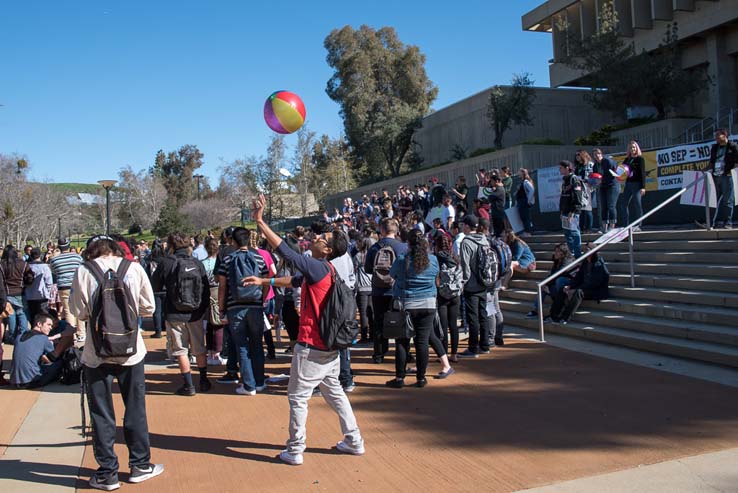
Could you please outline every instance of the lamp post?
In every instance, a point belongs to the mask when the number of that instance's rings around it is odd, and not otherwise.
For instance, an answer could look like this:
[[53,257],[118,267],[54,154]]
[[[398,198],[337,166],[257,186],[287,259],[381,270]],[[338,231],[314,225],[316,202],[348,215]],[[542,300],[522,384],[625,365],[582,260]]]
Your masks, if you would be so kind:
[[192,177],[195,178],[197,182],[197,197],[198,201],[201,200],[201,193],[200,180],[205,177],[201,174],[196,174]]
[[98,183],[105,189],[106,193],[106,235],[110,235],[110,190],[117,182],[117,180],[99,180]]

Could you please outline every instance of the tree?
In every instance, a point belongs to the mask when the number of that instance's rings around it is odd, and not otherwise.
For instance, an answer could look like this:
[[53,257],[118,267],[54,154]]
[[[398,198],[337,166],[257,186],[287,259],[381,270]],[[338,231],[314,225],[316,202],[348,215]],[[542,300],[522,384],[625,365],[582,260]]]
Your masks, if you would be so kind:
[[296,173],[292,180],[295,184],[300,195],[301,211],[303,217],[307,217],[308,213],[308,196],[310,189],[315,189],[314,184],[314,180],[316,175],[312,158],[312,151],[315,141],[315,132],[309,130],[307,126],[303,126],[297,133],[298,140],[295,149],[292,163]]
[[251,202],[257,195],[259,190],[257,185],[256,172],[262,160],[262,159],[255,156],[248,156],[241,159],[237,159],[229,163],[224,162],[219,169],[220,173],[220,177],[218,186],[215,192],[215,196],[224,200],[232,208],[236,208],[241,210],[248,207]]
[[204,229],[213,229],[229,225],[237,213],[237,209],[230,204],[224,198],[213,197],[206,200],[198,200],[192,201],[181,207],[180,212],[186,220],[196,231],[200,231]]
[[134,171],[131,166],[127,166],[119,171],[119,182],[116,189],[120,204],[120,219],[129,226],[138,226],[142,229],[150,229],[158,217],[167,197],[167,193],[162,179],[148,170]]
[[191,225],[188,220],[171,202],[167,201],[161,211],[158,219],[151,230],[157,237],[164,237],[174,232],[181,232],[188,231],[192,229]]
[[494,144],[497,149],[502,149],[504,133],[514,125],[532,125],[530,110],[535,99],[535,94],[532,88],[534,82],[528,73],[514,74],[510,86],[494,86],[491,90],[487,110],[487,117],[494,133]]
[[327,135],[323,135],[313,146],[313,155],[312,160],[315,167],[315,175],[313,183],[313,189],[318,203],[324,206],[324,200],[326,196],[352,189],[357,185],[356,180],[351,168],[351,157],[347,143],[342,139],[330,139]]
[[324,45],[328,53],[327,62],[334,72],[327,84],[326,93],[340,105],[346,136],[358,163],[362,165],[369,178],[383,178],[387,170],[391,176],[399,176],[411,144],[413,132],[421,126],[421,119],[428,113],[431,103],[435,100],[438,90],[428,78],[424,68],[425,58],[417,46],[403,45],[392,27],[384,27],[378,30],[363,25],[357,31],[349,26],[334,30],[326,37]]
[[203,154],[195,145],[185,145],[165,155],[163,151],[159,150],[155,158],[155,163],[151,170],[152,175],[161,179],[167,192],[167,200],[172,202],[177,208],[190,200],[196,192],[193,177],[194,171],[202,166]]

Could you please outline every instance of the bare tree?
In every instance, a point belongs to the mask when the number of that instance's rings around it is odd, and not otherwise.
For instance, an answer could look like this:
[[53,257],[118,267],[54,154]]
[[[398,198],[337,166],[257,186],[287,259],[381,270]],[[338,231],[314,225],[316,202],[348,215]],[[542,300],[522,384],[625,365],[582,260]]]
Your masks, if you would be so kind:
[[205,229],[212,229],[229,225],[233,220],[239,210],[223,198],[214,197],[206,200],[198,200],[189,202],[180,208],[180,213],[185,216],[190,224],[198,231]]

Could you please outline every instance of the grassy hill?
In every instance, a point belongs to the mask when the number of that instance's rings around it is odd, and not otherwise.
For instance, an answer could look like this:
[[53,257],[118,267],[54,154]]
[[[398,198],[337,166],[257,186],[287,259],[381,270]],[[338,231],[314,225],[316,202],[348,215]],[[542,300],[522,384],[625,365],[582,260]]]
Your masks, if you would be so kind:
[[54,189],[67,194],[81,193],[85,193],[98,194],[103,188],[98,184],[72,183],[51,183],[48,185]]

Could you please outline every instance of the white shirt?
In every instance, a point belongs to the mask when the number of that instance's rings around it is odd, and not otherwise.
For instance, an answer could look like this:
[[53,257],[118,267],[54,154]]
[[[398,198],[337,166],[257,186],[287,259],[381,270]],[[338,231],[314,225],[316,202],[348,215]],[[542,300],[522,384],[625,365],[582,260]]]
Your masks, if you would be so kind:
[[452,249],[453,254],[457,256],[458,258],[460,255],[460,247],[461,243],[465,237],[466,236],[463,232],[459,232],[459,233],[455,238],[453,242]]
[[345,254],[330,261],[336,270],[337,273],[350,289],[354,289],[356,282],[356,278],[352,258],[347,251]]

